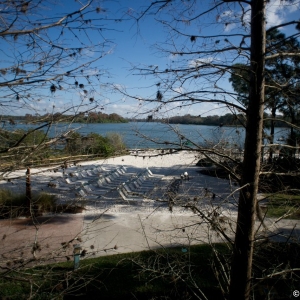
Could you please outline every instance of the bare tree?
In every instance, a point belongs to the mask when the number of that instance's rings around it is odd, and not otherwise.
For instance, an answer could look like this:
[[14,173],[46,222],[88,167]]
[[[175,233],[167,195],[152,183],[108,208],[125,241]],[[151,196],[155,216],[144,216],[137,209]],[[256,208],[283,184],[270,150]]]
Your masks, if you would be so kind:
[[[75,116],[81,113],[87,112],[103,104],[103,99],[97,87],[101,82],[100,77],[106,74],[106,70],[99,70],[99,60],[110,52],[113,45],[105,35],[106,25],[103,25],[105,17],[102,13],[102,5],[97,1],[75,2],[73,6],[57,1],[1,1],[0,5],[1,9],[0,28],[2,64],[0,70],[1,75],[0,86],[2,92],[0,101],[1,107],[1,161],[1,171],[9,170],[25,163],[32,155],[42,151],[59,140],[67,137],[72,130],[68,129],[62,130],[56,136],[50,127],[59,122],[72,122]],[[16,122],[9,116],[27,114],[27,119],[32,125],[29,131],[18,136],[11,133]],[[34,134],[38,130],[45,132],[45,137],[29,146],[24,141]]]
[[[103,96],[99,91],[99,86],[106,87],[101,78],[106,76],[107,70],[98,68],[102,58],[109,53],[114,45],[105,34],[109,22],[103,12],[102,1],[93,0],[83,1],[73,1],[31,0],[27,1],[17,0],[15,1],[0,1],[0,37],[1,41],[0,50],[1,56],[0,79],[0,119],[1,123],[0,134],[0,180],[7,180],[18,193],[25,192],[25,174],[20,176],[21,180],[11,180],[8,175],[11,171],[34,165],[36,161],[45,158],[45,152],[58,142],[66,140],[75,130],[70,126],[76,116],[84,114],[104,105]],[[17,207],[12,204],[7,212],[6,207],[11,198],[10,192],[1,188],[0,194],[1,206],[1,218],[8,218],[2,229],[2,236],[0,269],[2,279],[23,282],[27,281],[22,276],[22,270],[40,264],[64,260],[71,260],[73,256],[73,244],[80,243],[81,228],[76,228],[73,236],[65,235],[65,240],[61,244],[56,240],[52,240],[51,233],[43,231],[44,223],[50,223],[56,215],[40,219],[38,213],[38,201],[45,196],[53,204],[49,189],[56,186],[50,182],[42,187],[37,185],[30,187],[30,168],[26,173],[26,199],[29,204],[29,219],[21,221],[15,219],[19,214],[22,203]],[[64,211],[81,206],[81,199],[76,197],[74,188],[68,191],[73,193],[70,200],[65,203],[56,203],[54,211]],[[30,282],[31,288],[30,297],[36,297],[42,284],[36,276]],[[59,283],[51,288],[63,294],[79,284],[73,282],[67,287]],[[21,235],[26,223],[30,232],[26,244],[17,241]],[[48,167],[51,172],[63,173],[56,167]],[[56,130],[55,126],[63,122],[65,124]],[[71,279],[72,275],[68,273],[67,281]],[[19,275],[10,277],[14,271]],[[39,193],[48,190],[49,194]],[[12,116],[19,116],[20,121]],[[72,218],[67,221],[72,224]]]
[[[166,66],[153,66],[138,67],[134,69],[135,75],[152,76],[156,79],[156,91],[148,98],[141,98],[137,95],[130,95],[123,89],[122,93],[138,100],[141,105],[140,113],[147,114],[149,121],[159,114],[166,115],[172,110],[179,108],[194,107],[208,103],[211,107],[215,104],[237,114],[241,113],[246,117],[239,122],[245,126],[245,137],[244,152],[241,164],[226,152],[222,146],[204,147],[192,141],[178,133],[178,142],[159,142],[179,147],[177,149],[188,149],[199,152],[216,164],[227,170],[230,175],[240,184],[239,190],[238,213],[230,275],[229,299],[250,299],[253,251],[255,239],[255,220],[258,209],[257,197],[261,167],[264,113],[265,107],[265,79],[266,7],[267,1],[254,0],[248,1],[222,1],[215,1],[210,5],[199,4],[195,1],[154,1],[134,17],[137,23],[148,14],[153,13],[169,34],[165,43],[156,45],[159,51],[169,58],[171,62]],[[249,66],[250,75],[248,104],[246,108],[239,100],[237,94],[230,89],[226,83],[230,75],[235,71],[235,63],[241,63]],[[224,159],[240,166],[241,171],[237,173],[229,166],[223,163]],[[299,56],[299,53],[282,53],[274,55],[286,56]],[[295,20],[280,26],[295,25],[299,26],[299,22]],[[291,1],[293,5],[298,5],[297,1]],[[215,34],[207,30],[212,27]],[[190,146],[181,140],[188,140]],[[268,59],[274,58],[272,54]]]
[[[178,203],[193,210],[211,227],[215,228],[233,248],[230,276],[225,279],[230,299],[246,299],[250,298],[255,232],[254,222],[257,209],[257,195],[261,165],[262,137],[264,102],[265,31],[265,5],[267,1],[256,0],[242,1],[214,1],[210,7],[194,1],[176,1],[164,0],[153,2],[134,17],[137,23],[150,12],[156,15],[169,34],[166,43],[157,45],[159,50],[166,54],[171,60],[168,66],[147,66],[134,69],[137,75],[154,76],[153,94],[148,98],[142,99],[123,90],[122,93],[138,100],[149,121],[156,115],[163,113],[167,115],[172,110],[200,105],[208,105],[207,110],[214,109],[213,104],[235,113],[240,124],[246,127],[246,136],[243,156],[232,157],[231,150],[223,140],[219,140],[215,143],[200,144],[184,136],[175,126],[177,141],[155,141],[176,147],[175,151],[188,150],[197,152],[227,171],[231,178],[239,183],[239,209],[234,244],[221,225],[214,207],[208,216],[191,203]],[[102,36],[101,18],[95,17],[94,13],[101,13],[101,6],[97,6],[93,0],[88,3],[57,17],[43,12],[43,8],[47,8],[47,1],[4,1],[1,18],[2,25],[1,36],[5,42],[5,47],[2,51],[7,57],[7,65],[0,68],[3,80],[0,85],[3,89],[2,107],[10,112],[12,108],[34,111],[46,96],[57,97],[61,94],[76,91],[79,95],[79,103],[72,103],[72,97],[58,113],[56,103],[51,105],[47,113],[39,117],[39,110],[37,121],[44,123],[12,141],[5,124],[1,138],[5,142],[1,149],[2,155],[13,153],[12,163],[8,165],[3,164],[7,158],[2,156],[2,171],[10,170],[27,161],[33,153],[69,135],[69,130],[49,140],[41,138],[38,143],[28,146],[23,143],[26,137],[45,127],[50,128],[55,121],[66,120],[61,113],[73,113],[69,116],[71,123],[74,115],[90,110],[90,105],[97,105],[97,90],[93,88],[93,83],[98,82],[100,71],[92,68],[93,64],[110,50],[105,47],[109,44]],[[238,95],[232,91],[227,82],[237,62],[248,65],[251,73],[248,108],[238,101]],[[33,259],[27,263],[35,262],[36,252],[40,250],[38,240],[39,226],[35,223],[35,238],[31,250]],[[174,191],[177,184],[173,184],[168,191],[170,210],[175,200]],[[5,266],[8,275],[13,270],[24,266],[24,260],[16,261],[16,267]],[[76,236],[65,242],[59,250],[63,252],[75,241]],[[90,28],[99,34],[100,40],[90,35]],[[214,33],[205,30],[211,26],[215,29]],[[101,41],[101,43],[92,45],[91,40]],[[183,279],[191,276],[188,270]],[[287,25],[300,24],[296,20]],[[229,270],[227,264],[224,274]],[[14,49],[11,53],[6,49]]]

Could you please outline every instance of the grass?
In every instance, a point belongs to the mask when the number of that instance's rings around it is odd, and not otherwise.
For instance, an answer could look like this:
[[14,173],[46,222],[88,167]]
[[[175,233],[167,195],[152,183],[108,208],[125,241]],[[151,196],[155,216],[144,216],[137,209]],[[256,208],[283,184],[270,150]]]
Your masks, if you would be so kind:
[[[200,295],[193,282],[201,289],[208,299],[224,299],[212,268],[212,264],[216,262],[211,246],[207,245],[198,245],[189,247],[187,252],[183,252],[181,248],[167,248],[154,251],[145,251],[137,253],[129,253],[82,260],[78,270],[73,271],[73,263],[69,261],[64,263],[42,266],[30,269],[20,270],[6,274],[0,273],[0,298],[5,299],[62,299],[101,299],[105,300],[130,299],[148,300],[153,299],[196,299],[193,293]],[[290,268],[296,268],[300,263],[300,246],[295,244],[275,243],[256,244],[254,256],[253,273],[253,286],[256,300],[269,299],[268,295],[273,294],[272,299],[287,299],[287,295],[291,295],[293,290],[299,288],[299,271],[284,273]],[[230,248],[225,244],[214,244],[224,264],[230,261]],[[269,274],[279,273],[283,270],[283,276],[266,277],[262,280],[255,280]],[[216,264],[217,270],[221,275],[220,265]]]
[[284,216],[284,218],[295,219],[300,219],[300,195],[284,194],[274,194],[266,195],[265,193],[265,197],[267,197],[268,201],[266,207],[262,208],[267,212],[267,217],[271,217],[278,218]]
[[[31,213],[34,213],[36,215],[40,215],[46,212],[50,212],[59,213],[57,212],[74,213],[81,212],[85,208],[81,205],[73,204],[72,203],[63,205],[58,203],[55,195],[44,193],[40,193],[32,196],[31,205]],[[30,214],[26,205],[27,200],[25,194],[17,194],[5,189],[0,189],[0,218],[14,218],[22,216],[27,216]]]
[[[192,246],[187,253],[182,252],[181,248],[163,249],[155,251],[148,251],[115,255],[83,260],[80,263],[80,268],[74,272],[72,261],[53,265],[40,266],[29,270],[19,271],[3,278],[0,272],[0,298],[17,299],[21,297],[28,298],[31,292],[32,299],[51,299],[55,298],[72,299],[145,299],[152,299],[159,296],[167,296],[163,299],[189,299],[195,289],[192,285],[190,273],[205,293],[212,299],[221,299],[222,295],[211,268],[211,262],[213,258],[213,253],[208,245]],[[217,249],[225,254],[229,248],[225,245],[216,245]],[[178,271],[182,272],[185,283],[176,276]],[[147,271],[152,267],[154,272]]]

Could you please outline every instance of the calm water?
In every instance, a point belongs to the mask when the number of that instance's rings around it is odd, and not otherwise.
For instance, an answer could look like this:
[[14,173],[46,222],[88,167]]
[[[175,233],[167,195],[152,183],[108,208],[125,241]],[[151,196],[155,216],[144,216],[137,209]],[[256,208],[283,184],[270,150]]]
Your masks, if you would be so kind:
[[[215,144],[220,142],[226,140],[230,143],[234,143],[237,148],[242,148],[244,141],[244,129],[240,127],[223,127],[213,126],[172,124],[172,125],[150,122],[129,122],[131,123],[109,124],[81,124],[77,123],[69,124],[61,124],[53,126],[50,131],[50,136],[55,136],[71,129],[77,129],[79,133],[86,135],[91,132],[97,133],[104,136],[108,133],[113,132],[119,133],[122,137],[127,147],[132,149],[147,148],[170,148],[169,142],[183,143],[188,141],[186,139],[182,139],[179,137],[183,136],[197,144],[206,144],[211,142]],[[277,128],[275,136],[275,140],[285,135],[286,128]],[[34,126],[30,125],[18,124],[7,129],[12,130],[18,128],[27,129]]]

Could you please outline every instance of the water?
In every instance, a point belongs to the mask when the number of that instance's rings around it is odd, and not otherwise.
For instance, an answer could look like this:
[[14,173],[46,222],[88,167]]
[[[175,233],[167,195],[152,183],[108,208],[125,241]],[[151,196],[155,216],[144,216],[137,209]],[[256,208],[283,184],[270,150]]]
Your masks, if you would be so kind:
[[[126,146],[130,149],[159,148],[163,148],[178,147],[182,144],[186,143],[191,147],[193,147],[190,141],[204,146],[209,146],[217,144],[227,145],[225,143],[233,144],[238,149],[242,149],[244,144],[245,130],[241,127],[226,127],[198,125],[170,124],[170,125],[161,123],[149,122],[131,122],[127,123],[87,124],[76,123],[68,124],[60,124],[52,126],[49,132],[50,137],[60,135],[66,131],[75,129],[81,134],[86,135],[92,132],[105,136],[106,134],[111,132],[118,133],[122,136]],[[13,130],[18,128],[27,129],[35,127],[30,124],[28,125],[19,123],[13,126],[9,125],[4,129]],[[282,136],[286,136],[287,128],[276,128],[275,141]],[[177,144],[172,146],[171,143]]]

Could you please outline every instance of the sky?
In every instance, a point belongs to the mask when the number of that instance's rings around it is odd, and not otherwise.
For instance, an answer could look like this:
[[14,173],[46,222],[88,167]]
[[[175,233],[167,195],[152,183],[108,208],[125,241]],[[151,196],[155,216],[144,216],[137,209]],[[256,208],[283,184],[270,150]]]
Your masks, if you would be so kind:
[[[167,44],[170,32],[154,19],[163,18],[167,20],[172,20],[168,16],[162,15],[154,15],[152,10],[150,15],[145,17],[138,24],[131,20],[120,23],[122,29],[114,34],[114,39],[116,46],[111,55],[107,56],[104,60],[106,64],[110,66],[110,71],[112,76],[111,81],[118,85],[125,87],[129,94],[143,98],[155,97],[157,89],[155,85],[158,82],[150,76],[146,77],[133,75],[139,73],[132,70],[133,66],[158,66],[163,70],[171,65],[173,61],[179,58],[173,57],[166,53],[159,52],[156,47],[169,48]],[[274,26],[292,19],[297,19],[300,9],[298,0],[293,5],[289,4],[283,5],[281,0],[271,1],[267,7],[267,27]],[[197,23],[185,27],[181,27],[184,33],[186,32],[197,35],[200,33],[209,35],[219,33],[223,33],[227,34],[234,33],[239,31],[238,25],[233,21],[231,25],[225,27],[224,25],[216,26],[216,13],[211,13],[208,19],[200,20],[205,24],[206,28],[200,31]],[[220,109],[218,104],[207,104],[188,106],[174,110],[169,113],[165,112],[161,114],[163,116],[181,115],[189,113],[195,115],[224,114],[229,111],[226,109]],[[148,109],[148,105],[143,105],[139,108],[139,103],[132,101],[127,97],[122,98],[126,100],[120,103],[116,103],[106,109],[109,111],[116,111],[124,116],[129,115],[138,116]],[[135,12],[142,10],[140,4],[141,3],[147,4],[151,1],[122,1],[123,8],[121,5],[119,11],[127,11],[129,15],[136,16]],[[229,18],[234,19],[231,11],[224,9],[219,15]],[[182,40],[176,35],[171,42],[179,44],[182,43],[189,43],[189,40]],[[108,11],[114,11],[116,3],[116,1],[108,3]],[[287,34],[295,27],[288,27],[282,30]],[[205,3],[208,7],[212,1],[201,1],[201,6]],[[220,85],[225,85],[227,90],[230,85],[227,80]],[[111,99],[118,99],[119,95],[110,95]],[[189,86],[192,90],[196,86]],[[124,110],[128,113],[124,115]],[[235,8],[239,11],[238,7]]]
[[[184,82],[180,81],[172,85],[173,91],[166,89],[170,82],[164,78],[155,78],[151,75],[140,76],[136,68],[156,68],[163,70],[180,66],[190,67],[203,62],[215,61],[222,58],[209,55],[199,58],[195,56],[186,58],[169,53],[172,52],[197,49],[210,46],[208,40],[197,37],[195,43],[191,43],[190,36],[240,33],[241,28],[239,23],[241,10],[238,5],[225,7],[211,13],[206,17],[201,18],[200,22],[193,21],[183,25],[181,21],[198,12],[184,11],[184,6],[190,1],[181,1],[181,7],[175,7],[169,6],[159,11],[154,7],[138,22],[134,19],[152,2],[148,0],[124,0],[120,1],[109,0],[105,1],[94,1],[94,5],[101,8],[96,18],[101,17],[101,24],[103,24],[102,36],[107,42],[107,47],[103,49],[105,55],[91,66],[91,70],[85,72],[91,75],[97,71],[101,76],[93,90],[93,97],[97,98],[99,105],[96,109],[106,113],[116,113],[126,117],[145,117],[150,114],[159,117],[167,117],[186,114],[201,115],[223,114],[229,111],[221,106],[213,103],[208,103],[188,105],[178,102],[164,106],[157,111],[157,106],[139,99],[154,99],[159,88],[162,92],[164,99],[172,99],[181,92],[198,89],[209,90],[203,97],[209,99],[215,97],[214,91],[226,90],[232,91],[228,78],[219,80],[217,89],[205,78]],[[27,109],[19,109],[12,111],[20,114],[30,112],[30,109],[35,109],[40,113],[59,111],[63,107],[67,107],[73,104],[83,103],[84,96],[81,91],[75,90],[71,93],[63,90],[52,93],[48,90],[43,92],[38,102],[28,103]],[[296,0],[292,5],[288,0],[284,6],[281,0],[271,0],[267,8],[267,26],[273,26],[298,18],[300,3]],[[79,1],[65,0],[61,5],[51,6],[53,10],[48,12],[48,16],[62,15],[65,11],[78,5]],[[2,54],[11,52],[18,41],[7,44],[0,42]],[[159,20],[164,20],[182,33],[189,36],[183,37],[171,32],[168,27],[164,26]],[[100,34],[90,31],[87,38],[83,37],[84,43],[88,44],[89,39],[96,44]],[[207,8],[217,1],[196,1],[199,5],[198,10]],[[66,35],[64,42],[72,45],[78,43],[73,36]],[[97,54],[91,50],[83,54],[91,60]],[[174,22],[171,15],[179,13],[181,20]],[[294,30],[294,26],[283,29],[284,33],[289,34]],[[60,28],[57,28],[49,34],[56,36]],[[246,13],[244,19],[246,23],[249,18],[249,13]],[[2,66],[8,63],[8,59],[1,62]],[[2,110],[1,114],[6,114],[9,110]],[[229,42],[236,43],[236,39],[232,38]],[[165,53],[160,49],[166,49],[170,52]],[[235,60],[231,57],[226,59],[233,62]],[[246,4],[244,8],[246,12],[248,8]],[[128,94],[126,97],[120,90]]]

